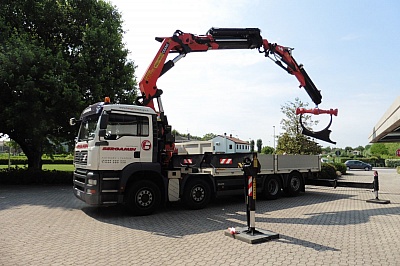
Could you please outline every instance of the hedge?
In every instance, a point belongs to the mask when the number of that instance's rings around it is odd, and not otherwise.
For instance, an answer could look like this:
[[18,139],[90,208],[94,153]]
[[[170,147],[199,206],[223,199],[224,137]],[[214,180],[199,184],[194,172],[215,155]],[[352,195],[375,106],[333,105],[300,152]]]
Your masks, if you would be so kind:
[[364,162],[367,163],[371,164],[373,166],[385,166],[385,159],[379,159],[375,157],[367,158],[355,158],[343,157],[339,157],[339,159],[340,163],[344,163],[348,160],[359,160]]
[[400,159],[386,159],[385,162],[385,166],[390,167],[391,167],[395,168],[400,166]]
[[[42,159],[42,164],[73,164],[73,159],[57,158],[53,159],[55,160],[49,159]],[[12,158],[10,159],[11,165],[26,165],[28,164],[28,160],[25,158]],[[9,161],[8,159],[1,158],[0,161],[0,165],[8,165]]]
[[13,168],[9,169],[4,169],[0,170],[0,184],[15,185],[29,185],[36,184],[40,185],[47,184],[65,184],[72,185],[73,176],[72,172],[49,170],[35,170],[23,168]]

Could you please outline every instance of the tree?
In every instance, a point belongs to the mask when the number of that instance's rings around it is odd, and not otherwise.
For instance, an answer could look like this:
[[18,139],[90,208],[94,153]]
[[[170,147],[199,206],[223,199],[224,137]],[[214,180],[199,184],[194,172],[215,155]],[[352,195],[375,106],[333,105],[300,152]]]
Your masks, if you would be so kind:
[[400,150],[400,143],[385,143],[385,145],[388,151],[388,155],[393,156],[393,158],[394,158],[398,157],[396,156],[396,152],[399,148]]
[[332,152],[332,148],[330,146],[322,148],[322,152],[325,152],[323,153],[328,154]]
[[250,152],[254,152],[255,148],[254,150],[255,146],[255,142],[256,141],[252,140],[250,142]]
[[317,143],[313,141],[311,141],[305,136],[301,134],[297,134],[296,136],[292,136],[286,132],[279,137],[278,142],[277,149],[276,149],[278,154],[321,154],[322,152],[321,146]]
[[259,139],[257,141],[257,152],[260,153],[261,153],[262,147],[262,141],[263,140]]
[[201,139],[202,140],[207,141],[212,139],[216,137],[217,137],[217,135],[213,133],[208,133],[204,135]]
[[266,154],[273,154],[275,150],[273,149],[275,148],[268,146],[266,146],[262,148],[261,153]]
[[371,154],[375,156],[380,157],[382,155],[386,155],[388,154],[388,150],[384,143],[373,143],[370,149]]
[[[287,117],[282,119],[280,123],[282,127],[282,129],[290,135],[293,136],[297,136],[295,135],[301,134],[301,125],[299,119],[297,114],[296,116],[296,109],[301,107],[304,108],[308,106],[308,104],[307,103],[303,103],[300,99],[296,97],[294,102],[287,102],[285,105],[281,106],[281,109],[282,113]],[[311,115],[303,114],[302,120],[305,127],[311,130],[313,126],[318,124],[318,121],[313,121],[311,117]]]
[[1,131],[18,143],[28,158],[28,168],[41,169],[41,155],[52,151],[54,146],[63,141],[72,141],[76,133],[68,124],[69,118],[76,116],[89,104],[100,101],[106,96],[110,96],[113,102],[132,103],[136,95],[135,65],[127,59],[128,52],[122,42],[122,23],[121,16],[115,8],[105,1],[89,0],[84,1],[76,0],[65,1],[61,0],[4,0],[0,6],[0,105],[2,109],[0,116]]
[[11,154],[16,155],[20,150],[20,146],[15,141],[11,140],[10,140],[5,144],[9,149],[9,153],[13,153]]
[[353,155],[351,153],[353,150],[353,148],[349,146],[346,146],[344,149],[344,150],[347,156],[348,155]]
[[[277,145],[276,152],[280,154],[320,154],[322,151],[322,147],[317,143],[311,140],[311,138],[301,134],[301,127],[300,122],[296,114],[296,109],[300,107],[307,107],[308,105],[300,101],[299,98],[295,98],[295,102],[289,102],[280,108],[282,112],[286,117],[281,120],[282,129],[286,131],[279,136]],[[310,115],[303,115],[303,125],[310,130],[312,130],[311,126],[319,124],[318,121],[313,121]]]

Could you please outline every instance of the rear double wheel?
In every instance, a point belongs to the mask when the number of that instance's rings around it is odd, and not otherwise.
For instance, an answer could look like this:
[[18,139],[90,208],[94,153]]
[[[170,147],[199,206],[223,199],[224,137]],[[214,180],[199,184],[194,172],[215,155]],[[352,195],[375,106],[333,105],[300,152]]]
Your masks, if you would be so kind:
[[285,188],[284,189],[285,194],[286,194],[289,196],[295,196],[299,194],[302,189],[303,184],[303,180],[302,175],[298,172],[294,172],[290,173],[287,180],[287,184]]
[[263,195],[265,199],[272,200],[279,198],[281,194],[282,186],[282,182],[280,177],[278,176],[272,175],[274,176],[268,176],[264,183],[263,191]]
[[196,178],[192,180],[189,180],[185,186],[184,192],[183,194],[183,198],[185,206],[190,209],[201,209],[206,207],[207,206],[211,199],[211,189],[208,183],[204,180],[199,178]]

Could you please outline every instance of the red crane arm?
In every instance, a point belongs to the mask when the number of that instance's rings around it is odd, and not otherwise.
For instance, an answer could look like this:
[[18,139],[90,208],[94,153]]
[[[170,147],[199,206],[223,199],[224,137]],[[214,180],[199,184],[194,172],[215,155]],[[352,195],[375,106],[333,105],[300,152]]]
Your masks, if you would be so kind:
[[[159,111],[163,112],[161,103],[159,98],[162,93],[157,87],[156,83],[159,77],[160,77],[175,65],[175,63],[188,53],[193,52],[204,52],[209,50],[226,49],[258,49],[260,53],[264,53],[266,57],[270,57],[277,64],[288,72],[296,77],[300,83],[300,87],[303,87],[317,106],[321,102],[322,96],[305,71],[302,65],[298,65],[291,54],[292,48],[284,47],[276,44],[272,44],[262,37],[258,28],[211,28],[206,35],[195,35],[188,33],[184,33],[178,30],[174,33],[172,37],[157,37],[156,40],[162,42],[161,47],[148,68],[139,84],[139,87],[142,95],[138,98],[138,103],[155,109],[153,99],[158,99]],[[172,60],[165,62],[169,53],[178,53],[179,55]]]

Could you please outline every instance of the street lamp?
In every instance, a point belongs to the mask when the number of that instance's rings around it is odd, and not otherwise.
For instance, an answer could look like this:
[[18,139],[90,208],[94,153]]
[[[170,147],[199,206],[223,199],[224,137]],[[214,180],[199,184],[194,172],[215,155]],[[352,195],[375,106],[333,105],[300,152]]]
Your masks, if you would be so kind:
[[275,154],[275,126],[273,126],[273,140],[274,152]]

